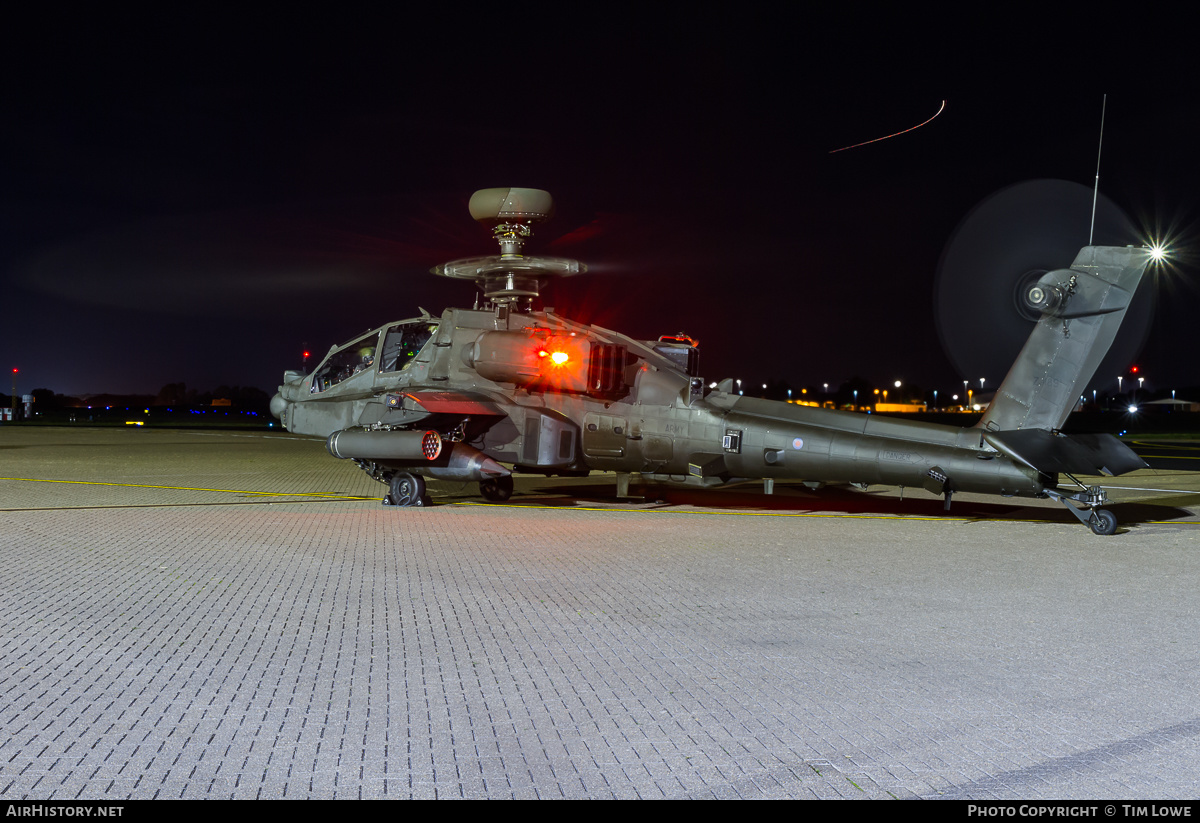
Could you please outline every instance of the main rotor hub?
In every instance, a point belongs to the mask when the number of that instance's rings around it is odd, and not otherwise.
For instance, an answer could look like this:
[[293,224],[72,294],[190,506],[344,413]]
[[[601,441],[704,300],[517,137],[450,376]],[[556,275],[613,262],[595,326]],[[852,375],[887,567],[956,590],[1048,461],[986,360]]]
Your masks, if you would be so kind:
[[532,226],[547,221],[554,213],[552,196],[544,190],[516,188],[495,188],[476,191],[470,199],[469,210],[475,220],[489,227],[500,248],[500,255],[459,259],[435,267],[432,273],[453,278],[474,280],[483,292],[485,300],[494,304],[512,304],[527,309],[540,290],[550,279],[585,272],[587,267],[577,261],[564,258],[527,257],[522,254],[525,240],[533,235]]
[[544,190],[516,188],[492,188],[476,191],[471,197],[468,207],[472,217],[477,221],[491,228],[494,237],[500,245],[502,257],[519,257],[526,238],[532,236],[532,226],[547,221],[553,216],[554,206],[552,196]]

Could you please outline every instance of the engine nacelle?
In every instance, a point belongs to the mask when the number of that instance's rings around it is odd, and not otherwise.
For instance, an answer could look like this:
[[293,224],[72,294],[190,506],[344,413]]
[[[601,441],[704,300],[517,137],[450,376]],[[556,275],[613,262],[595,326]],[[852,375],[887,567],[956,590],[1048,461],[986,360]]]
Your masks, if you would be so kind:
[[474,344],[464,350],[464,362],[482,377],[495,382],[513,384],[520,387],[573,392],[587,392],[591,344],[586,338],[568,334],[555,334],[544,331],[492,331],[481,334]]

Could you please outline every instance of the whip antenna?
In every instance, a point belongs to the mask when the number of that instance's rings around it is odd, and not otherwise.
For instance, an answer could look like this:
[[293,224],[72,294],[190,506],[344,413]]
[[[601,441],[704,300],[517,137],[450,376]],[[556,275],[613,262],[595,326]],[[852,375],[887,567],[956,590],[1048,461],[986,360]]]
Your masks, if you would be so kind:
[[1107,95],[1103,95],[1102,110],[1102,114],[1100,128],[1100,136],[1098,148],[1096,169],[1091,220],[1091,226],[1089,232],[1089,246],[1092,245],[1093,238],[1099,177],[1100,161],[1100,157],[1102,149],[1103,133],[1106,104]]

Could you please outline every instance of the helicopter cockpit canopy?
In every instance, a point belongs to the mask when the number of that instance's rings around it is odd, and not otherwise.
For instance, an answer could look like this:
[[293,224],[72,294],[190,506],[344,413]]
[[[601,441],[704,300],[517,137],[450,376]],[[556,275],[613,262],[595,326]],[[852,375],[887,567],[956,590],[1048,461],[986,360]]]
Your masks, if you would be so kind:
[[373,364],[378,338],[378,331],[344,345],[329,355],[318,369],[313,373],[311,388],[311,392],[322,392],[364,370]]
[[439,324],[423,320],[395,324],[385,330],[380,345],[380,333],[376,331],[337,348],[314,372],[310,392],[315,393],[323,392],[360,373],[373,367],[380,373],[394,373],[406,368],[430,339]]
[[380,351],[378,370],[382,373],[402,371],[412,361],[429,340],[438,327],[436,322],[417,321],[392,325],[385,333]]

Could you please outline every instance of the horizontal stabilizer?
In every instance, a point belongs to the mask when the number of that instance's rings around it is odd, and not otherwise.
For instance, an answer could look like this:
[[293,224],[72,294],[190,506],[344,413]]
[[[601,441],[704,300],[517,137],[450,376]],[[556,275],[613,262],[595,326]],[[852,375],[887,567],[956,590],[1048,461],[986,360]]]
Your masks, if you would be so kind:
[[1011,431],[991,432],[984,435],[985,442],[1010,457],[1041,472],[1051,473],[1119,475],[1131,471],[1148,467],[1144,460],[1112,434],[1085,434],[1065,435],[1037,429],[1024,429]]

